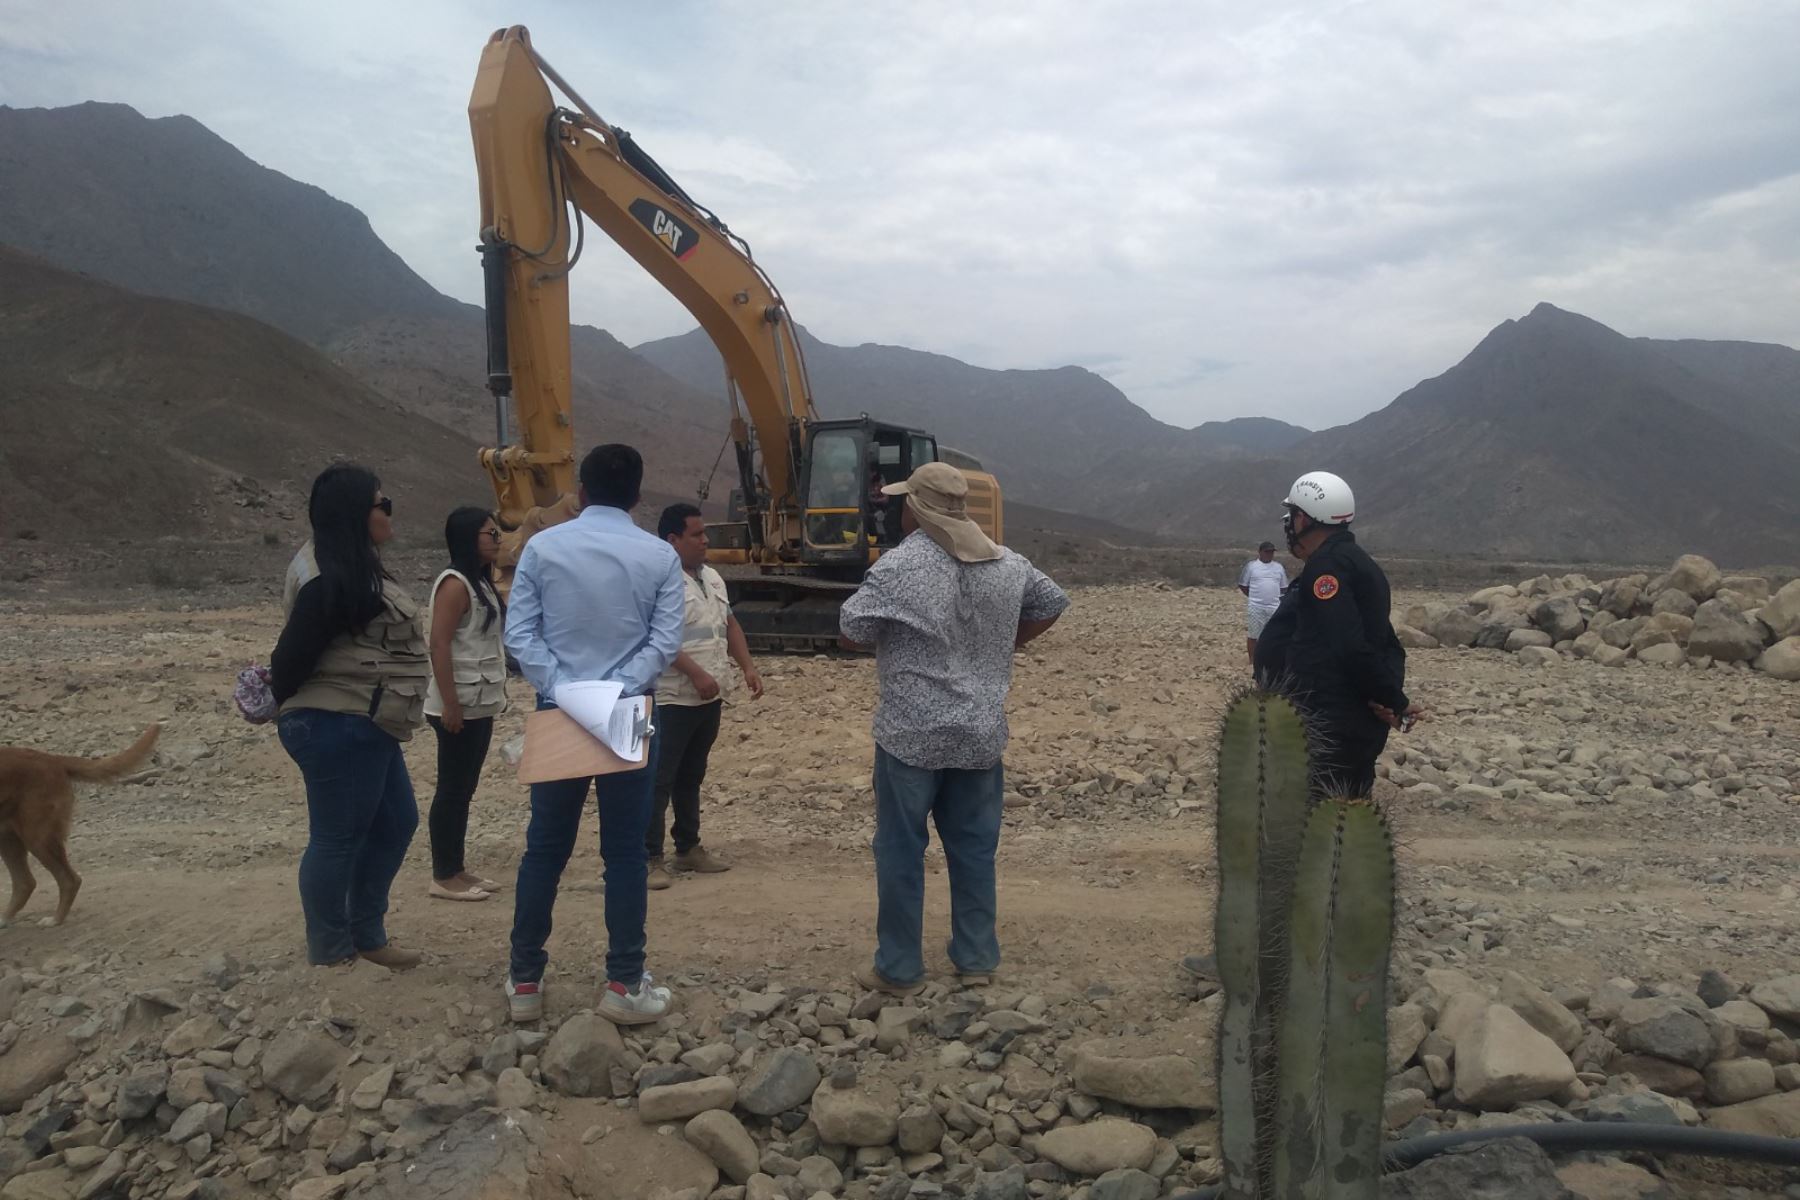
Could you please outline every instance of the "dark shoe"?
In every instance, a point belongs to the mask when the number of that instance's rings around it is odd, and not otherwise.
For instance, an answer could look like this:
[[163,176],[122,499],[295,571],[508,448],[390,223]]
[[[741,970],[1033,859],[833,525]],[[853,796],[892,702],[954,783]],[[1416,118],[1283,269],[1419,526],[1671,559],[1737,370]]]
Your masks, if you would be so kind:
[[420,951],[404,949],[391,944],[374,950],[359,952],[361,958],[392,970],[404,970],[416,967],[422,963],[423,955]]
[[866,989],[898,997],[908,997],[916,994],[923,990],[924,984],[923,980],[910,984],[900,984],[888,979],[877,971],[871,964],[857,970],[854,975],[857,982]]
[[672,880],[667,870],[662,856],[654,856],[648,860],[647,889],[652,890],[664,890],[671,886]]
[[730,869],[730,865],[713,856],[702,846],[697,845],[688,851],[675,854],[672,865],[674,870],[699,873],[720,873]]

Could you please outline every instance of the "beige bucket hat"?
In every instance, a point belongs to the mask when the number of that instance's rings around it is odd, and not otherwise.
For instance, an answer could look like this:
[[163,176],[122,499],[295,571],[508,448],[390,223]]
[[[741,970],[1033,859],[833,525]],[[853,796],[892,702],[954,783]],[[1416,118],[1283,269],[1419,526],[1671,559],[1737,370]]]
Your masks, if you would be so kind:
[[882,493],[892,496],[904,495],[921,529],[951,556],[962,562],[992,561],[1001,557],[1002,551],[967,514],[968,482],[961,471],[947,463],[933,462],[918,467],[906,481],[883,486]]

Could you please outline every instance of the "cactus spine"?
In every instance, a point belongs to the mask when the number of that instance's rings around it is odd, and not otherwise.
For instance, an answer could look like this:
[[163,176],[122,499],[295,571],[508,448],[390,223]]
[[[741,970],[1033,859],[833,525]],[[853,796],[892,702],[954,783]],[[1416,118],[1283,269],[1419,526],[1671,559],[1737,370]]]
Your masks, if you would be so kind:
[[1243,1200],[1331,1197],[1335,1200],[1373,1200],[1378,1191],[1385,1062],[1385,992],[1392,917],[1393,873],[1391,844],[1380,812],[1366,800],[1309,801],[1309,762],[1304,721],[1288,700],[1253,690],[1229,705],[1220,737],[1218,807],[1219,892],[1215,946],[1225,1005],[1219,1032],[1220,1133],[1225,1195]]

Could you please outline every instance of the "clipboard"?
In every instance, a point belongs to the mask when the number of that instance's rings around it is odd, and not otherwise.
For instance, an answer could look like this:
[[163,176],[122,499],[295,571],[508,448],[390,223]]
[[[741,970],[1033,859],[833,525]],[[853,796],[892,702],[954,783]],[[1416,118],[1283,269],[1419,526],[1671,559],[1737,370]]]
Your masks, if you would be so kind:
[[517,767],[517,781],[527,784],[550,782],[632,771],[647,766],[653,728],[650,723],[651,701],[647,696],[629,700],[639,708],[636,720],[640,723],[641,755],[635,761],[622,758],[560,709],[550,708],[533,711],[526,719],[523,751]]

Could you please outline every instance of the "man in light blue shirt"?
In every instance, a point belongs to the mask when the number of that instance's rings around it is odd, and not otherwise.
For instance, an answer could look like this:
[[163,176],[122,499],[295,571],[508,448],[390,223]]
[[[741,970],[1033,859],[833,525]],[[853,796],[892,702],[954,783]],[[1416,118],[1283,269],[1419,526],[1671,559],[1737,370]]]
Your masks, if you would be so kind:
[[[670,544],[637,527],[629,515],[641,498],[642,458],[631,446],[611,444],[594,448],[580,464],[582,512],[573,520],[541,530],[528,542],[515,570],[503,641],[539,695],[539,707],[548,706],[558,684],[595,680],[620,682],[626,696],[646,695],[681,650],[686,601],[679,559]],[[543,1010],[542,982],[559,879],[572,853],[590,782],[598,799],[608,941],[606,977],[597,1009],[607,1019],[624,1026],[655,1021],[668,1013],[672,997],[644,971],[647,864],[645,839],[653,804],[655,757],[652,749],[645,766],[633,771],[531,785],[532,812],[517,881],[509,976],[505,988],[513,1021],[540,1020]]]

